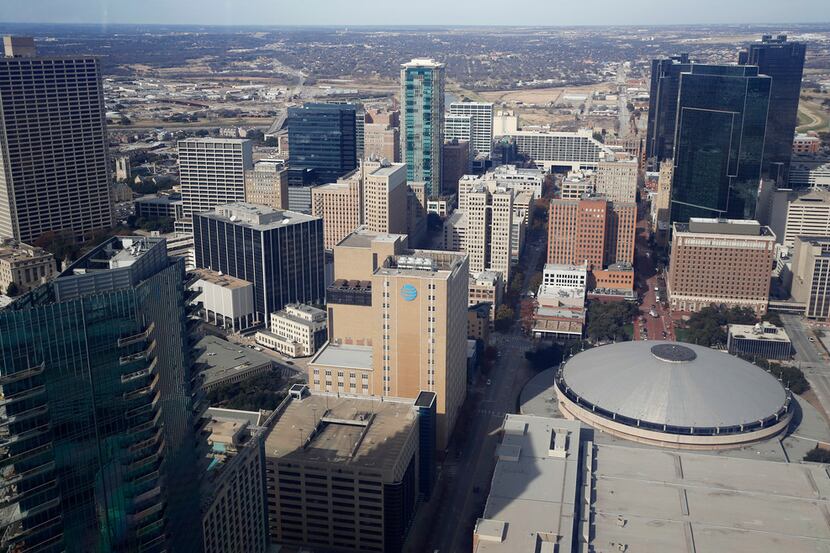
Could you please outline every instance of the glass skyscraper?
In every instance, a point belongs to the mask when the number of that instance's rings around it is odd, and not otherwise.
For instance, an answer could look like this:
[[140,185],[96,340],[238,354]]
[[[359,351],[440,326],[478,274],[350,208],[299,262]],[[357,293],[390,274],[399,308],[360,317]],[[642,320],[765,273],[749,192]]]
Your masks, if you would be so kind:
[[0,312],[0,546],[5,551],[88,552],[201,552],[198,426],[204,404],[196,390],[186,312],[187,296],[183,261],[167,258],[165,240],[157,238],[111,238],[69,267],[55,280],[22,297]]
[[798,109],[806,50],[804,43],[788,42],[786,34],[774,38],[770,35],[764,35],[760,43],[751,44],[747,49],[739,54],[739,63],[743,65],[756,65],[760,74],[766,75],[772,78],[764,157],[764,171],[770,178],[786,183],[788,176]]
[[441,194],[444,111],[445,65],[430,59],[414,59],[402,65],[401,74],[401,102],[402,106],[401,123],[401,135],[403,156],[407,167],[407,182],[424,182],[427,196],[432,198]]
[[681,74],[690,70],[692,64],[687,53],[668,58],[652,60],[652,65],[647,132],[646,139],[646,155],[649,165],[656,170],[660,162],[673,156],[675,129],[677,114],[677,103]]
[[305,303],[321,305],[325,302],[325,266],[322,219],[291,211],[285,211],[252,204],[236,203],[218,207],[211,211],[194,216],[194,242],[196,267],[214,270],[250,282],[254,287],[254,311],[259,322],[268,323],[271,313],[278,311],[289,303]]
[[693,64],[680,75],[674,146],[674,172],[671,195],[671,222],[686,222],[691,217],[724,217],[736,219],[754,219],[757,195],[760,182],[771,79],[759,74],[757,66],[741,66]]
[[313,169],[316,183],[332,183],[345,174],[357,168],[356,106],[346,104],[306,103],[302,107],[288,107],[289,163],[293,169]]

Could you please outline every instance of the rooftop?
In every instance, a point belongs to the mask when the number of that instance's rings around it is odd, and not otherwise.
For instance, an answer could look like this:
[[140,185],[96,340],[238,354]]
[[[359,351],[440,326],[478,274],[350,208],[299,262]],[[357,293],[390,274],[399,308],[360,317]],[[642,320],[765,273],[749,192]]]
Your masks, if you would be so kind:
[[409,62],[401,64],[403,68],[412,68],[423,67],[438,68],[442,68],[446,65],[431,58],[414,58]]
[[371,370],[373,366],[372,362],[373,356],[373,347],[360,345],[340,344],[328,342],[323,347],[312,359],[309,364],[314,365],[321,365],[334,368],[355,369]]
[[29,259],[53,257],[53,254],[39,247],[33,246],[13,240],[4,240],[0,239],[0,258],[11,262]]
[[285,226],[313,221],[319,218],[293,211],[276,209],[266,206],[241,202],[216,207],[211,211],[196,216],[223,221],[258,230],[270,230]]
[[410,250],[404,255],[398,255],[387,258],[383,265],[376,270],[375,274],[390,276],[399,275],[406,275],[416,277],[422,277],[426,275],[435,275],[445,272],[451,272],[460,266],[467,257],[464,253],[433,250]]
[[367,230],[363,227],[361,227],[351,233],[338,243],[336,247],[367,248],[371,247],[372,242],[394,242],[398,240],[404,241],[408,236],[405,234],[390,234],[378,233]]
[[227,289],[238,289],[253,286],[250,282],[228,275],[224,274],[208,269],[196,269],[190,272],[197,276],[201,280],[220,286]]
[[412,401],[400,400],[359,398],[322,394],[312,394],[301,400],[292,399],[276,420],[266,438],[265,453],[267,457],[293,462],[331,463],[382,470],[394,467],[417,420]]
[[770,228],[766,226],[762,226],[758,221],[752,220],[718,219],[712,218],[691,218],[688,223],[674,223],[674,232],[689,233],[733,235],[737,236],[772,237],[774,240],[774,235]]
[[790,339],[785,329],[766,322],[753,325],[746,325],[732,324],[728,326],[728,332],[732,337],[766,341],[789,343]]
[[247,372],[255,368],[272,365],[271,358],[250,348],[235,344],[211,335],[205,335],[195,346],[199,353],[196,362],[203,367],[204,385],[208,385],[213,382],[224,380],[239,372]]

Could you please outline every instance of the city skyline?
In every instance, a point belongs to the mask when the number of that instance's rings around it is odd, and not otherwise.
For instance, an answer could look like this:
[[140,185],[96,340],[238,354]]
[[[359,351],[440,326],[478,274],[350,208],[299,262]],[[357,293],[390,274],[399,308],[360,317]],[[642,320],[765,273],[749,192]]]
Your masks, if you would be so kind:
[[209,0],[197,3],[193,0],[181,0],[173,4],[159,0],[149,0],[140,4],[124,3],[117,4],[88,0],[73,2],[69,5],[58,0],[43,0],[32,2],[13,0],[5,6],[4,23],[15,23],[174,24],[237,26],[258,25],[463,25],[467,26],[494,25],[539,26],[540,20],[547,16],[554,18],[555,26],[580,25],[630,25],[761,24],[765,23],[788,24],[830,21],[830,6],[819,0],[803,0],[786,3],[764,0],[757,2],[742,0],[726,4],[712,0],[674,6],[670,13],[655,0],[635,0],[624,4],[608,2],[589,11],[575,5],[571,7],[535,0],[518,0],[512,3],[510,13],[499,10],[500,4],[492,0],[481,2],[464,1],[448,4],[433,0],[425,0],[417,12],[401,7],[397,8],[376,0],[357,0],[347,4],[321,0],[310,0],[299,5],[275,6],[264,0],[248,0],[244,2],[232,2],[228,0]]

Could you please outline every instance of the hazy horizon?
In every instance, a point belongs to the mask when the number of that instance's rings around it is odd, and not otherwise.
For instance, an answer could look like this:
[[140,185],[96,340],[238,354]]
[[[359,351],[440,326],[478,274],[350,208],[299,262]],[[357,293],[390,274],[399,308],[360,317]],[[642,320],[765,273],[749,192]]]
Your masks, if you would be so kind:
[[438,0],[422,0],[416,4],[389,3],[378,0],[353,0],[347,3],[333,0],[307,0],[300,4],[279,5],[271,0],[145,0],[141,2],[94,0],[5,0],[0,20],[4,23],[38,24],[149,25],[269,26],[516,26],[543,27],[571,26],[728,25],[758,25],[826,23],[830,21],[830,3],[825,0],[795,0],[788,2],[777,0],[707,0],[677,5],[655,0],[630,0],[626,3],[603,0],[588,7],[583,4],[564,4],[542,0],[513,0],[507,10],[504,3],[493,0],[459,0],[449,3]]

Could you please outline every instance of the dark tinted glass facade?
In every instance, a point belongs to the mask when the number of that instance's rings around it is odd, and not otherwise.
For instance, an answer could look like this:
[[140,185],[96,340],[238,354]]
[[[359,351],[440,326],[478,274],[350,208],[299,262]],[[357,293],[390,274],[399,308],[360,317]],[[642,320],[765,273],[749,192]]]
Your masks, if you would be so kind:
[[114,276],[107,269],[59,280],[41,287],[0,312],[0,382],[0,466],[2,549],[10,551],[122,552],[201,551],[201,541],[195,420],[199,417],[191,391],[192,363],[185,311],[184,265],[167,259],[164,242],[160,240],[139,273],[123,268]]
[[747,51],[740,53],[739,63],[758,66],[759,73],[772,78],[763,169],[771,178],[787,182],[794,133],[797,123],[797,115],[806,50],[805,44],[796,42],[788,42],[785,34],[774,38],[767,35],[758,43],[750,45]]
[[676,57],[652,60],[652,66],[646,146],[646,156],[653,168],[659,166],[659,162],[672,157],[673,153],[677,112],[677,103],[681,73],[690,70],[691,65],[688,54],[682,54]]
[[322,219],[316,218],[268,228],[258,228],[213,217],[209,214],[202,214],[194,217],[195,262],[197,267],[212,269],[251,282],[254,286],[254,306],[259,322],[269,322],[270,313],[280,310],[288,303],[324,304],[325,300],[325,268]]
[[289,108],[287,124],[289,133],[290,155],[289,164],[295,168],[309,168],[314,169],[313,175],[318,183],[326,183],[335,182],[340,176],[357,168],[356,123],[356,107],[346,104],[329,104],[309,103],[299,107]]
[[681,74],[674,151],[674,172],[671,201],[671,221],[686,222],[691,217],[725,217],[739,219],[753,218],[760,179],[771,78],[759,74],[755,66],[728,66],[692,65],[689,71]]

